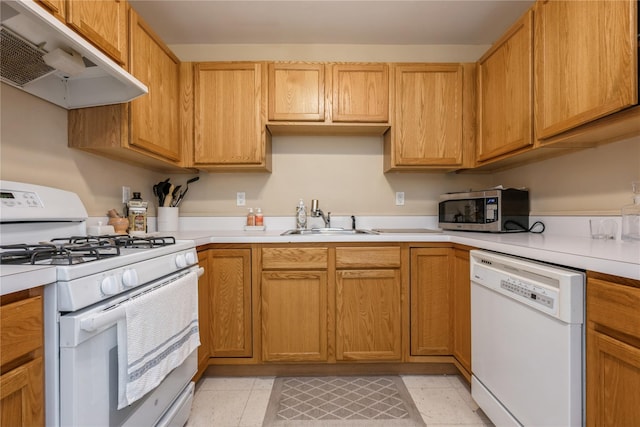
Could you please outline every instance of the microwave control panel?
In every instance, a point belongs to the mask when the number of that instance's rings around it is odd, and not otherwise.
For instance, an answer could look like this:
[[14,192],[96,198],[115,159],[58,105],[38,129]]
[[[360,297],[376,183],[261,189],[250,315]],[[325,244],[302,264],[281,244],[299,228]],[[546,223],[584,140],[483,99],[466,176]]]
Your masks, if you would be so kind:
[[498,220],[498,197],[491,197],[486,199],[485,210],[485,223],[489,223],[494,222]]

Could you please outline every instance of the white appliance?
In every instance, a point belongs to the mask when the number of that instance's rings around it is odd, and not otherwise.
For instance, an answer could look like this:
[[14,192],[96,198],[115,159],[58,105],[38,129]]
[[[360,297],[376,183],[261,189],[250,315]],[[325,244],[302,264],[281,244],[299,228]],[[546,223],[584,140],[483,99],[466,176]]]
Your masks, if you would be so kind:
[[584,297],[585,277],[583,272],[524,259],[473,249],[471,256],[472,397],[496,426],[570,427],[584,425]]
[[[190,411],[194,387],[191,380],[197,369],[197,351],[193,351],[163,378],[159,385],[134,402],[118,411],[118,322],[123,320],[125,306],[142,294],[147,301],[161,290],[187,281],[197,290],[197,275],[202,271],[197,264],[197,255],[193,241],[177,241],[172,237],[147,236],[86,236],[86,210],[76,194],[58,189],[0,180],[1,201],[0,218],[0,259],[3,264],[32,264],[55,265],[58,282],[45,287],[44,299],[45,321],[45,394],[47,426],[179,426],[185,425]],[[175,313],[170,309],[157,322],[170,322]]]
[[71,109],[128,102],[137,97],[148,93],[148,88],[111,59],[56,18],[33,0],[3,0],[0,4],[0,17],[1,23],[0,38],[2,42],[0,76],[4,82],[67,109]]

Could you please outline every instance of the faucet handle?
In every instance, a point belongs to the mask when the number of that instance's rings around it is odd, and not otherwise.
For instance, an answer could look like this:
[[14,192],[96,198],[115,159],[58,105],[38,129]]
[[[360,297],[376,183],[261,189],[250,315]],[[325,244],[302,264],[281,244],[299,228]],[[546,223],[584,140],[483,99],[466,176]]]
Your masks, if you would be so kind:
[[356,230],[357,226],[356,228],[356,217],[353,215],[351,215],[352,225],[352,230]]

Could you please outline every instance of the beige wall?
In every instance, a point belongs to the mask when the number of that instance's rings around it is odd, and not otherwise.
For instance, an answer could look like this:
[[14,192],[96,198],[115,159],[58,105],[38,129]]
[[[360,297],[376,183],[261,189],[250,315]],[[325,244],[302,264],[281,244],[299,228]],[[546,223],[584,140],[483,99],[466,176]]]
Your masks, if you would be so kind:
[[125,185],[130,186],[133,191],[141,191],[147,196],[151,196],[151,187],[160,177],[157,173],[68,148],[67,143],[67,111],[59,107],[2,83],[0,87],[0,127],[0,179],[5,180],[17,181],[60,188],[78,193],[91,216],[104,216],[111,207],[121,211],[121,187]]

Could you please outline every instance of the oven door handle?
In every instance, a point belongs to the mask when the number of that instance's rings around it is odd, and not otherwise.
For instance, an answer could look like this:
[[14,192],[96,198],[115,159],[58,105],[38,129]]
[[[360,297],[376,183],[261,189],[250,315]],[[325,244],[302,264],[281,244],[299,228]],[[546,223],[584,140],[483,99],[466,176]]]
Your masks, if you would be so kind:
[[[125,317],[125,305],[129,300],[125,300],[117,305],[94,316],[80,320],[80,329],[90,332],[93,332],[103,327],[115,324],[121,319]],[[198,278],[204,274],[204,268],[200,267],[196,270]],[[172,282],[173,280],[167,282],[159,285],[159,286],[163,286]]]

